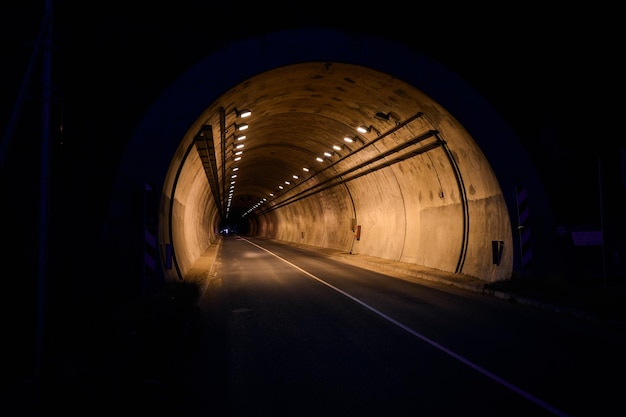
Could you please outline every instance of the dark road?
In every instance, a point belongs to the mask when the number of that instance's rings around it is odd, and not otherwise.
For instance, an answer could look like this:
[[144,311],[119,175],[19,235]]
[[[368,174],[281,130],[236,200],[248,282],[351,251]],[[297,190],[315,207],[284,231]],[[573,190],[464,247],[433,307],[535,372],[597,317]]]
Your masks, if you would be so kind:
[[[0,399],[6,416],[54,417],[133,415],[151,417],[518,416],[625,416],[623,377],[626,367],[626,150],[615,93],[622,84],[620,23],[610,7],[517,7],[514,13],[458,4],[420,3],[416,14],[375,6],[286,8],[282,4],[191,1],[173,4],[109,2],[94,13],[92,3],[9,1],[0,30],[5,54],[1,100],[0,182],[4,196],[4,362]],[[453,276],[452,284],[479,283],[473,290],[424,277],[429,269]],[[249,237],[219,235],[226,227]],[[235,132],[249,126],[246,140]],[[241,124],[244,109],[254,113]]]
[[473,293],[404,281],[330,260],[324,256],[270,242],[231,237],[224,239],[214,269],[202,287],[200,305],[209,327],[201,362],[194,363],[194,373],[202,382],[197,388],[200,407],[211,409],[210,415],[246,416],[291,415],[305,416],[336,415],[396,416],[405,415],[526,416],[553,415],[568,416],[603,415],[620,408],[620,387],[613,383],[625,369],[623,358],[624,337],[612,331]]

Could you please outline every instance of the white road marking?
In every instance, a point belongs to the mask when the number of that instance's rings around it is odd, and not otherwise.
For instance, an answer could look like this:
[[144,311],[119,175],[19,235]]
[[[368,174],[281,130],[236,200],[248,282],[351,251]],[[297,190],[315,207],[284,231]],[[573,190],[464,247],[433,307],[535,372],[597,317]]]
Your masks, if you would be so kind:
[[293,267],[311,278],[345,296],[414,336],[445,353],[498,383],[523,397],[542,408],[560,417],[569,417],[569,415],[515,385],[496,375],[458,354],[448,349],[431,339],[412,329],[353,296],[301,268],[267,249],[252,242],[246,239],[240,238],[248,243],[268,253]]

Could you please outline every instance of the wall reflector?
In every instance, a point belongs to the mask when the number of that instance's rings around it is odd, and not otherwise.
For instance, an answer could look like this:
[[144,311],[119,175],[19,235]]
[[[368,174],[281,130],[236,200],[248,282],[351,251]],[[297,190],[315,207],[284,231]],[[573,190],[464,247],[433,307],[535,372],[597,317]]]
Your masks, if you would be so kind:
[[495,240],[493,241],[492,242],[492,254],[493,264],[498,265],[500,264],[502,257],[504,242],[500,240]]

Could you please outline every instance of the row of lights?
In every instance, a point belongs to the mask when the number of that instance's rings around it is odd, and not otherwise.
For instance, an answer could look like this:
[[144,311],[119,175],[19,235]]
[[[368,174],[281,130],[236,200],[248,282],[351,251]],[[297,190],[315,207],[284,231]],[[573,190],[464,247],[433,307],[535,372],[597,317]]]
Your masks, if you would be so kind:
[[[242,158],[244,144],[241,142],[246,139],[246,135],[240,132],[247,130],[249,126],[247,123],[240,123],[242,124],[234,123],[235,131],[235,140],[233,152],[234,162],[239,162]],[[228,193],[226,212],[226,216],[227,218],[231,206],[235,188],[236,180],[238,174],[236,173],[239,169],[239,167],[235,165],[232,169]],[[241,110],[235,109],[237,118],[246,118],[252,115],[251,110]]]
[[[327,151],[323,153],[323,157],[317,157],[316,160],[321,163],[327,159],[331,157],[344,149],[344,146],[340,145],[334,145],[332,153]],[[360,133],[364,134],[369,133],[373,130],[380,136],[381,133],[373,126],[365,127],[367,126],[359,126],[356,130]],[[357,136],[347,136],[343,138],[343,141],[349,144],[356,142],[365,143]]]
[[[382,134],[373,126],[359,126],[356,130],[361,134],[370,133],[373,129],[379,137]],[[333,152],[324,152],[323,156],[326,158],[331,158],[335,154],[343,150],[345,146],[337,145],[333,145]],[[267,202],[267,198],[263,198],[242,215],[244,216],[252,212],[266,202]],[[351,137],[350,135],[343,138],[344,142],[350,144],[356,142],[365,143],[357,136]],[[285,189],[285,186],[289,186],[292,184],[292,180],[285,180],[284,184],[279,184],[278,187],[279,192]],[[317,156],[316,160],[321,163],[325,161],[326,159]],[[293,180],[298,180],[300,175],[295,174],[291,176]],[[304,166],[303,171],[307,173],[310,172],[310,168]],[[268,196],[272,198],[275,197],[275,193],[270,192]]]

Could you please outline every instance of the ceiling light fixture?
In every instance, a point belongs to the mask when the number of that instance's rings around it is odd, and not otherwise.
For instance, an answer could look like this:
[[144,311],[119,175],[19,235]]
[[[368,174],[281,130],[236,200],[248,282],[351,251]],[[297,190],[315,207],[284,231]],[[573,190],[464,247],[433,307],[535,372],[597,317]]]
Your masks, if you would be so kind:
[[361,126],[357,127],[357,131],[358,131],[361,133],[368,133],[374,130],[377,134],[379,136],[381,135],[380,131],[377,129],[372,125],[368,126],[370,127]]
[[365,144],[365,142],[358,136],[347,136],[343,138],[344,142],[349,143],[353,143],[357,142],[361,144]]
[[235,123],[235,129],[238,131],[242,131],[248,129],[248,124],[246,123],[239,124]]
[[396,114],[392,112],[385,113],[381,112],[376,112],[378,113],[375,113],[374,117],[380,120],[386,121],[390,121],[390,118],[396,124],[394,125],[399,125],[400,123],[400,117]]
[[239,110],[235,108],[235,110],[237,117],[241,118],[245,118],[250,116],[251,115],[251,111],[246,109],[244,110],[239,111]]
[[375,117],[378,119],[388,121],[390,117],[390,113],[377,112],[374,116]]

